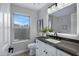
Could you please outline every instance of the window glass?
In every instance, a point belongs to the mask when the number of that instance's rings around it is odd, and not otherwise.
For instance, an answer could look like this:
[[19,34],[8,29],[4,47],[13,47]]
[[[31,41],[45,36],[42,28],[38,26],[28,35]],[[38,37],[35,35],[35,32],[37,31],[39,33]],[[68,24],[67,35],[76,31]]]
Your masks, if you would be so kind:
[[29,39],[30,37],[30,25],[29,27],[30,23],[30,19],[29,16],[26,16],[17,14],[13,14],[14,26],[13,25],[14,29],[14,39],[16,40],[20,40]]

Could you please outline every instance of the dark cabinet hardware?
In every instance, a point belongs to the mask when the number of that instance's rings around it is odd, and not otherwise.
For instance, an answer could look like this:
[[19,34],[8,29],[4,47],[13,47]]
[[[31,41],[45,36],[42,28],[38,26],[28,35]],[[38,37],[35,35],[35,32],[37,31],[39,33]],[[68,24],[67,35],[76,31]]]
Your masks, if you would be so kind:
[[45,51],[46,50],[42,51],[45,52]]
[[49,52],[44,52],[47,54]]

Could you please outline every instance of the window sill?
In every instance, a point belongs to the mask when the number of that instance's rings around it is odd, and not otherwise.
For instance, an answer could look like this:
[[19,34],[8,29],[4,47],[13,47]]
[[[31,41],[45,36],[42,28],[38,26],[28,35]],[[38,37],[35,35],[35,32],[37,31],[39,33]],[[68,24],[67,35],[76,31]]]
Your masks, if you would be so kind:
[[16,40],[12,41],[12,44],[24,43],[25,42],[30,42],[30,40],[28,39],[24,40]]

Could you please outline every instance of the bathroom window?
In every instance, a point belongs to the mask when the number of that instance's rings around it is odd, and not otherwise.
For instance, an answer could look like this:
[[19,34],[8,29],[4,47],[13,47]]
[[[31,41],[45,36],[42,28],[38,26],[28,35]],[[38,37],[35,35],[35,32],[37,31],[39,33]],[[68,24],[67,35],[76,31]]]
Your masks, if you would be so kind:
[[28,16],[17,14],[13,14],[13,18],[14,22],[13,20],[14,24],[13,26],[14,32],[14,39],[17,40],[23,40],[31,38],[30,37],[30,17]]

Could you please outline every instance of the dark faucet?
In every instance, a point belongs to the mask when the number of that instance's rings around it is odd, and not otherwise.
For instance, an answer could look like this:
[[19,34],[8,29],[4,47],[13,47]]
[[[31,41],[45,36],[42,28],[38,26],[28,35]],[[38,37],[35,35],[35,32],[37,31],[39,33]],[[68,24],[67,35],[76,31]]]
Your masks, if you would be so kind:
[[57,32],[55,32],[54,35],[57,36]]

